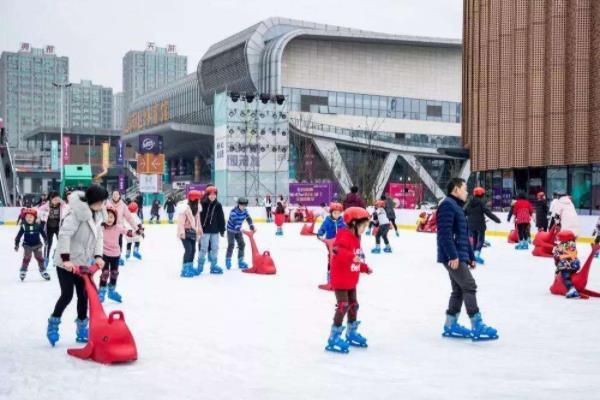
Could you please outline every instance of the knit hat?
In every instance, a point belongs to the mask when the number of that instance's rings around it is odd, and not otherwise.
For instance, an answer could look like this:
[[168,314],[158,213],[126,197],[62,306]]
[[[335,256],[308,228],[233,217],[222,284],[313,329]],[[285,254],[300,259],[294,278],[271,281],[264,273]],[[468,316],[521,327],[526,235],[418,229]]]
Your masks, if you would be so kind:
[[95,203],[104,201],[108,199],[108,192],[102,187],[98,185],[94,184],[87,188],[85,195],[85,201],[90,205]]

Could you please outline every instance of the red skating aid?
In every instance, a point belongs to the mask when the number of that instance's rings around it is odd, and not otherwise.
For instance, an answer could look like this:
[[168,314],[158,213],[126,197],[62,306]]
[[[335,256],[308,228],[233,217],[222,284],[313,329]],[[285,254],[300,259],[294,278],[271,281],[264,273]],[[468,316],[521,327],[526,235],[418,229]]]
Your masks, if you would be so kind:
[[254,237],[254,232],[245,230],[242,232],[249,238],[252,250],[252,259],[253,263],[252,268],[246,269],[242,271],[245,273],[270,274],[276,274],[276,268],[273,260],[268,251],[266,251],[261,254],[258,249]]
[[533,256],[546,257],[553,257],[553,253],[554,243],[557,231],[557,230],[554,226],[551,230],[546,232],[542,231],[537,233],[534,239],[533,243],[535,247],[532,252]]
[[[591,252],[582,268],[571,276],[573,285],[577,290],[581,294],[593,297],[600,297],[600,293],[587,289],[586,290],[590,268],[596,254],[600,248],[600,245],[594,244]],[[556,274],[554,281],[550,289],[551,294],[566,296],[567,290],[560,274]]]

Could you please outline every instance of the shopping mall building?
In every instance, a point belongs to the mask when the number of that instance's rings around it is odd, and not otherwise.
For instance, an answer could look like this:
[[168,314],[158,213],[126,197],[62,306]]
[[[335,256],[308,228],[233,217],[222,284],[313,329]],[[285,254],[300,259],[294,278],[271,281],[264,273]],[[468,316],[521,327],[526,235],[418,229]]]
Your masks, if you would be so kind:
[[571,194],[575,205],[581,214],[598,213],[600,209],[600,1],[538,1],[520,0],[500,1],[466,0],[464,4],[463,122],[462,135],[465,146],[470,150],[471,164],[475,182],[484,186],[493,200],[494,208],[507,208],[512,196],[521,191],[533,198],[539,190],[551,194],[558,191],[566,191]]
[[210,47],[199,63],[196,72],[139,98],[130,105],[124,131],[124,140],[135,147],[141,134],[162,134],[167,159],[165,170],[171,181],[217,182],[227,203],[236,196],[260,197],[267,193],[287,193],[288,182],[316,182],[334,180],[344,192],[354,183],[375,196],[381,194],[388,182],[422,182],[430,199],[442,197],[445,182],[451,174],[469,175],[468,153],[461,146],[461,77],[462,49],[460,40],[392,35],[280,18],[270,18],[237,33]]

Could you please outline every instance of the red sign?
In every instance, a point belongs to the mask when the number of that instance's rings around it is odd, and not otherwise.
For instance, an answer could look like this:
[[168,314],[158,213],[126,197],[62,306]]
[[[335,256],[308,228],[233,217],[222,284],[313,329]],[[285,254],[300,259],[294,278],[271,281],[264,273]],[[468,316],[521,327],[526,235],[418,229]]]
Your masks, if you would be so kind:
[[422,202],[423,198],[423,186],[420,182],[416,184],[412,183],[389,183],[387,192],[395,201],[399,209],[400,208],[414,209],[418,203]]
[[62,152],[63,165],[69,164],[70,162],[70,137],[63,137]]

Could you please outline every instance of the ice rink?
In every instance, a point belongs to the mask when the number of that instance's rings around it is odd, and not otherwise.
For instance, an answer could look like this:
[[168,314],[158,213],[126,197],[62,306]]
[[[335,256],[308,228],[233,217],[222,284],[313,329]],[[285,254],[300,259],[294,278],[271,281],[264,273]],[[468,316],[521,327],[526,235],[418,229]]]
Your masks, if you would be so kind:
[[[204,274],[192,279],[179,278],[183,249],[175,234],[175,225],[148,225],[142,247],[143,261],[130,261],[121,270],[118,287],[125,301],[120,305],[106,300],[105,310],[122,309],[138,345],[139,361],[127,365],[105,366],[67,356],[66,349],[75,345],[75,300],[65,312],[60,329],[61,339],[53,349],[45,337],[47,321],[60,292],[55,270],[51,267],[52,282],[42,281],[33,259],[25,282],[19,282],[18,274],[22,253],[13,251],[16,226],[0,226],[1,251],[0,258],[0,399],[477,399],[531,399],[600,398],[600,299],[570,300],[549,294],[554,268],[551,259],[534,258],[529,252],[517,251],[502,238],[489,238],[492,246],[482,252],[487,263],[474,271],[479,288],[478,298],[485,322],[499,329],[499,341],[476,343],[440,337],[450,288],[446,271],[436,261],[435,234],[401,231],[400,237],[390,236],[394,254],[372,255],[373,237],[362,238],[368,264],[375,270],[371,276],[362,275],[358,290],[362,333],[369,339],[369,349],[354,349],[347,355],[324,352],[335,305],[333,294],[316,288],[325,279],[326,249],[315,237],[299,236],[301,224],[286,225],[284,237],[275,237],[273,225],[258,224],[257,242],[261,250],[270,250],[279,271],[274,277],[243,274],[236,267],[220,276]],[[600,260],[594,260],[588,288],[600,289]],[[589,245],[578,245],[582,263],[589,253]],[[220,264],[224,264],[225,239],[221,239]],[[461,321],[468,326],[466,313],[462,314]],[[252,259],[248,245],[246,261]]]

